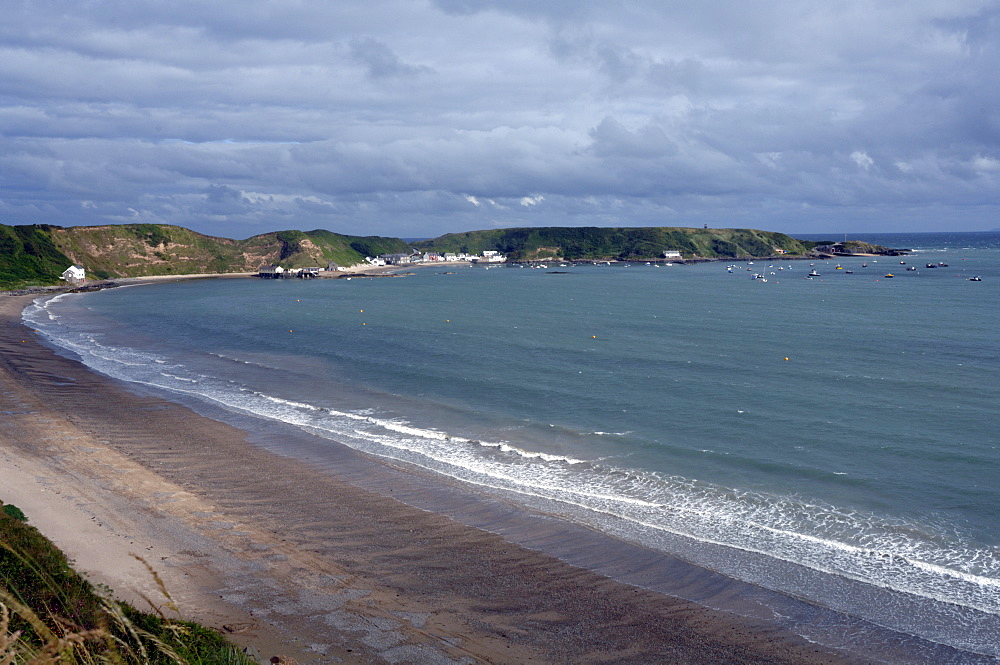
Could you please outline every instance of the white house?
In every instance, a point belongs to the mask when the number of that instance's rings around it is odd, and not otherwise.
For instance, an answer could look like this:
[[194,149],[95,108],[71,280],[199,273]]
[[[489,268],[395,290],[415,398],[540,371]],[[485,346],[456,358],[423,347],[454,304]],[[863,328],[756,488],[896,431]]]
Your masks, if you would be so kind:
[[481,258],[479,257],[472,257],[471,260],[475,263],[483,262],[486,263],[502,263],[507,261],[507,257],[495,250],[484,250]]
[[670,259],[681,259],[682,255],[680,251],[663,251],[663,258]]
[[82,266],[74,264],[65,270],[61,275],[61,279],[62,279],[70,283],[81,283],[85,281],[85,270]]

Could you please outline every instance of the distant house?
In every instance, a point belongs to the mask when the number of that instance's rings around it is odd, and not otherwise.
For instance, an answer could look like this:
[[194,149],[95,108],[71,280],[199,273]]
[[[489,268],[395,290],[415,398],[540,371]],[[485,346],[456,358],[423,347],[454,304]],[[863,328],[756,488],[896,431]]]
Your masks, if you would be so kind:
[[313,278],[317,278],[320,272],[320,268],[318,267],[305,267],[300,269],[297,276],[304,279]]
[[413,262],[411,254],[405,254],[399,253],[397,254],[393,254],[385,255],[379,258],[383,259],[386,265],[406,265]]
[[495,250],[484,250],[481,257],[470,257],[470,260],[474,263],[501,263],[506,262],[507,258],[506,256]]
[[258,276],[262,278],[278,279],[283,277],[284,269],[278,265],[267,265],[259,267],[258,271]]
[[85,270],[82,266],[74,264],[65,270],[61,275],[61,279],[62,279],[70,283],[77,284],[85,282]]
[[681,259],[682,255],[680,251],[663,251],[663,258],[668,259]]

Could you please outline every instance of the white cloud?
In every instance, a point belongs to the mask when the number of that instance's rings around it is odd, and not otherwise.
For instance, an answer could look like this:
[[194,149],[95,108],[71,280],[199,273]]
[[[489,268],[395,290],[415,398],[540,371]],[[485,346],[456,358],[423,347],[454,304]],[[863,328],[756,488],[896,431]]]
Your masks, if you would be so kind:
[[874,161],[866,152],[860,151],[853,151],[850,156],[857,166],[863,170],[868,171],[874,165]]
[[536,206],[543,201],[545,197],[540,195],[534,196],[526,196],[521,198],[519,202],[521,206],[528,207]]
[[980,173],[991,173],[1000,171],[1000,160],[987,156],[977,155],[972,161],[973,168]]

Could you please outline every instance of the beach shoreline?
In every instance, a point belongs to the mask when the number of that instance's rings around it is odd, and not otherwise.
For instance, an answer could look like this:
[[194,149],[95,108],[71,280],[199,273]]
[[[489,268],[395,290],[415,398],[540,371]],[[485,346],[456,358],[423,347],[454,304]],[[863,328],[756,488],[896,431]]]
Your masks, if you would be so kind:
[[245,432],[159,398],[142,395],[53,352],[21,323],[20,313],[32,296],[0,296],[0,411],[6,412],[0,431],[0,500],[15,504],[89,576],[142,608],[142,598],[161,599],[137,553],[161,575],[183,614],[227,633],[239,644],[255,647],[264,658],[281,653],[303,662],[527,662],[834,663],[859,661],[824,649],[775,626],[716,611],[619,582],[509,542],[500,537],[345,482],[299,460],[274,454],[250,442]]

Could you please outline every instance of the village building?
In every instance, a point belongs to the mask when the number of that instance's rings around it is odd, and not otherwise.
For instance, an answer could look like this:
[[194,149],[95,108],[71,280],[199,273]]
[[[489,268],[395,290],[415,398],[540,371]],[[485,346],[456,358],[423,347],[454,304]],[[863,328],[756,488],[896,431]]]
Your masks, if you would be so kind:
[[258,270],[258,277],[263,278],[278,279],[283,277],[284,272],[284,268],[278,265],[266,265],[260,267]]
[[672,251],[663,251],[663,258],[668,259],[681,259],[682,255],[680,251],[676,251],[670,250]]
[[399,253],[397,254],[392,254],[384,255],[380,257],[383,260],[385,265],[407,265],[413,263],[413,255]]
[[62,273],[60,278],[72,284],[79,284],[84,282],[86,278],[85,270],[82,266],[74,264],[68,268]]
[[470,257],[470,260],[474,263],[501,263],[506,262],[507,258],[506,256],[495,250],[484,250],[481,257],[477,256]]

